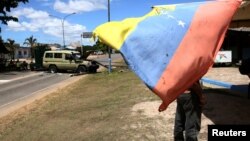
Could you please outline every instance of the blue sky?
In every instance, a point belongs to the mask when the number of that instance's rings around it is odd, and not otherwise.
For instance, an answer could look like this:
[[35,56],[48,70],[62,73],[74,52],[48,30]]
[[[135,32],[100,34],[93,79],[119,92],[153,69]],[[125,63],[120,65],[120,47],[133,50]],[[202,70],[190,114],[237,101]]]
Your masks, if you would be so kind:
[[[65,39],[66,45],[73,43],[81,43],[84,45],[91,44],[89,39],[81,39],[80,35],[84,32],[90,32],[95,29],[99,25],[104,23],[108,21],[107,14],[107,6],[108,0],[29,0],[30,2],[26,4],[22,4],[17,8],[12,10],[9,14],[15,16],[19,18],[19,22],[9,22],[7,26],[1,24],[2,31],[1,34],[5,41],[9,38],[15,40],[16,44],[17,43],[23,44],[24,40],[32,35],[36,38],[39,43],[56,43],[63,44],[62,27],[62,18],[74,12],[77,13],[67,17],[64,21],[64,25]],[[110,0],[111,14],[111,21],[117,21],[125,19],[125,18],[142,16],[150,11],[152,6],[156,5],[160,5],[178,3],[182,3],[194,1],[203,1],[201,0]]]

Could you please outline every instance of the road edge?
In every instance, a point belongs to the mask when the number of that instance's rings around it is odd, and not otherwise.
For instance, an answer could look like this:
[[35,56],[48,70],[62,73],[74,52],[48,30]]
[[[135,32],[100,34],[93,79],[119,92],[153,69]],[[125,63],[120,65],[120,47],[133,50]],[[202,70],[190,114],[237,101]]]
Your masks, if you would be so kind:
[[24,97],[18,99],[10,103],[9,103],[2,107],[0,107],[0,118],[2,118],[22,108],[27,105],[32,103],[45,97],[48,95],[52,94],[54,92],[58,91],[58,89],[62,89],[67,86],[72,84],[87,76],[88,75],[77,75],[79,76],[74,76],[59,83],[52,85],[51,86],[35,92],[28,95]]

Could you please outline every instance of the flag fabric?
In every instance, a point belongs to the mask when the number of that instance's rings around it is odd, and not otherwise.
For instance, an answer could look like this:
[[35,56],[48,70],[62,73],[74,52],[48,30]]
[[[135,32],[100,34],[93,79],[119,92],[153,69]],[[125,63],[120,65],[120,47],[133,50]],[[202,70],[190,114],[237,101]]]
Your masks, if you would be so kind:
[[224,39],[225,34],[233,16],[237,9],[241,5],[241,0],[220,0],[216,1],[209,1],[171,5],[154,6],[151,12],[139,18],[129,18],[119,22],[111,22],[98,26],[94,31],[94,36],[99,38],[100,41],[121,52],[128,65],[151,90],[161,98],[163,102],[160,107],[165,110],[169,104],[173,101],[196,81],[202,77],[213,63],[214,58],[219,50]]

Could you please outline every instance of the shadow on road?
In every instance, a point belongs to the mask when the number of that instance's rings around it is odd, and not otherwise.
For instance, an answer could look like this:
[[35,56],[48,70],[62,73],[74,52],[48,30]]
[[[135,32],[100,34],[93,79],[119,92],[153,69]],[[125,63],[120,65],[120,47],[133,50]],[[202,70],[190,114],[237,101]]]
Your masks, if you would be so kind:
[[210,119],[215,124],[250,124],[250,101],[247,97],[247,94],[243,93],[232,93],[225,91],[221,89],[207,89],[203,91],[207,98],[207,103],[204,108],[203,113],[206,117]]

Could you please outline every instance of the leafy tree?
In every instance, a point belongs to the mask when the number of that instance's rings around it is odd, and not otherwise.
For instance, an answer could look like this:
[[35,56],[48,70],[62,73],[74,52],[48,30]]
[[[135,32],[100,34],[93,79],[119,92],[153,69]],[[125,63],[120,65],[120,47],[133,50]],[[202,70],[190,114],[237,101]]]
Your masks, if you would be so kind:
[[[26,3],[30,1],[28,0],[0,0],[0,19],[1,23],[7,25],[8,23],[6,22],[10,21],[14,21],[18,22],[18,18],[16,17],[14,17],[8,14],[9,13],[10,13],[12,9],[18,7],[19,4],[22,3]],[[4,48],[3,44],[5,43],[2,41],[4,40],[0,40],[0,44],[1,50],[0,48],[0,53],[3,53],[7,51]],[[0,28],[0,32],[1,34],[1,26]],[[2,39],[1,36],[0,34],[0,38]]]
[[36,68],[42,68],[43,56],[45,51],[50,50],[50,46],[49,48],[48,44],[43,44],[37,43],[36,48],[35,46],[34,52],[36,57],[35,60],[35,64]]
[[4,45],[4,40],[3,42],[1,35],[0,38],[0,55],[2,53],[6,53],[7,51]]
[[30,46],[31,56],[31,61],[33,57],[34,59],[35,55],[34,51],[37,43],[37,39],[33,37],[33,35],[30,37],[25,39],[24,43],[22,44],[26,45],[25,44],[29,46]]
[[7,39],[7,47],[10,52],[12,60],[13,59],[15,59],[15,53],[16,49],[19,47],[16,43],[15,45],[15,41],[11,39]]
[[108,52],[108,46],[98,40],[94,46],[96,49],[96,50],[100,50],[104,52]]
[[[0,0],[0,20],[2,23],[7,25],[7,22],[10,21],[14,21],[18,22],[18,18],[8,15],[8,12],[11,12],[11,9],[16,8],[19,4],[19,3],[23,2],[21,3],[26,3],[30,1],[28,0]],[[0,31],[1,33],[1,29],[0,27]]]

